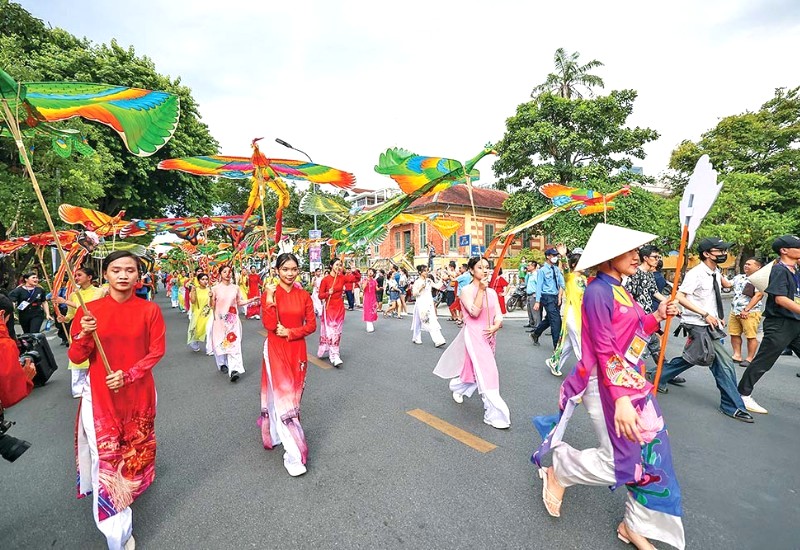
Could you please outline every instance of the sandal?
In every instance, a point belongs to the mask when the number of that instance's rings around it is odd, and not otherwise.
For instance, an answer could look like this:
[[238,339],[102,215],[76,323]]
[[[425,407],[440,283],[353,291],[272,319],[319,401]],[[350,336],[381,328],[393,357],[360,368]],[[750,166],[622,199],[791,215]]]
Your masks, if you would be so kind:
[[543,482],[542,499],[546,509],[549,515],[556,518],[560,517],[560,509],[562,501],[556,498],[548,489],[548,474],[546,468],[539,468],[538,473]]
[[[616,532],[618,539],[627,544],[632,544],[637,548],[641,548],[643,547],[636,543],[631,540],[631,536],[623,520],[617,527]],[[648,544],[644,548],[655,550],[655,546],[652,545],[647,539],[643,537],[644,542],[639,543],[642,544]],[[624,529],[624,535],[621,530]]]

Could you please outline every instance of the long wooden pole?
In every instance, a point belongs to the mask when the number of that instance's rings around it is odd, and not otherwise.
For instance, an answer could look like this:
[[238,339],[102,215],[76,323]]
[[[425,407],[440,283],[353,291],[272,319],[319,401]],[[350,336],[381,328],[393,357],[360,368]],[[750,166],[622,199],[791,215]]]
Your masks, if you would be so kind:
[[[676,267],[675,275],[673,279],[673,285],[670,298],[670,302],[674,301],[676,297],[679,284],[680,284],[682,268],[685,261],[685,255],[688,238],[688,224],[684,224],[683,228]],[[668,316],[665,321],[664,330],[661,341],[661,348],[653,383],[653,393],[656,394],[665,357],[666,349],[672,317]]]
[[71,344],[72,340],[71,335],[66,324],[58,321],[58,311],[59,313],[58,305],[55,301],[56,296],[53,293],[55,292],[53,284],[47,273],[46,268],[39,250],[37,250],[35,254],[39,262],[40,268],[47,284],[49,286],[51,294],[51,300],[53,307],[53,317],[56,322],[61,325],[69,343]]
[[[73,287],[79,288],[74,278],[73,270],[62,246],[39,185],[26,151],[17,119],[13,114],[6,99],[2,99],[3,112],[8,124],[9,129],[16,143],[20,155],[27,170],[36,195],[43,212],[45,219],[52,234],[61,259],[67,266],[66,272]],[[95,330],[92,336],[105,368],[107,374],[112,374],[109,362],[98,336]],[[80,293],[76,293],[84,315],[91,315]]]

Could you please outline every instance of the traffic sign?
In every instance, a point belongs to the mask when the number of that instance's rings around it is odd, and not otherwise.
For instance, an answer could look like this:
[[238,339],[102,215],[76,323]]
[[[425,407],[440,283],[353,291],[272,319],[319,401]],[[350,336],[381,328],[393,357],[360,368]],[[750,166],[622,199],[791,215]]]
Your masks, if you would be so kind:
[[460,235],[458,239],[458,243],[460,247],[469,247],[471,243],[471,236],[469,235]]
[[486,250],[486,246],[473,245],[471,246],[470,255],[473,256],[481,256]]
[[312,239],[320,239],[322,236],[322,230],[309,230],[309,238]]

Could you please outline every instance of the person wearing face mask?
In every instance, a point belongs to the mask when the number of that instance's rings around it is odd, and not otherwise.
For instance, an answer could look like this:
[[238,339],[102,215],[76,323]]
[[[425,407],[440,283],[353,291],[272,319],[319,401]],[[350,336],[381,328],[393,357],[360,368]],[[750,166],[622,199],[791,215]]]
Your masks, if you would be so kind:
[[727,261],[728,256],[727,252],[733,243],[727,243],[716,237],[702,239],[697,247],[702,262],[688,271],[678,290],[677,297],[678,301],[685,309],[681,320],[689,336],[684,353],[664,364],[663,370],[658,389],[658,393],[667,393],[666,384],[694,365],[684,358],[689,350],[691,343],[710,339],[709,345],[713,346],[713,357],[709,366],[721,395],[720,412],[739,421],[750,423],[755,422],[752,416],[747,410],[738,390],[734,364],[730,353],[723,343],[725,325],[721,293],[721,288],[730,288],[733,284],[722,275],[718,265]]
[[560,310],[565,290],[565,282],[563,274],[558,266],[560,253],[554,248],[550,248],[545,251],[546,264],[542,266],[538,272],[536,290],[536,299],[533,309],[540,312],[543,307],[548,316],[537,324],[530,336],[534,345],[538,346],[540,337],[549,325],[554,349],[557,347],[562,327],[562,320]]

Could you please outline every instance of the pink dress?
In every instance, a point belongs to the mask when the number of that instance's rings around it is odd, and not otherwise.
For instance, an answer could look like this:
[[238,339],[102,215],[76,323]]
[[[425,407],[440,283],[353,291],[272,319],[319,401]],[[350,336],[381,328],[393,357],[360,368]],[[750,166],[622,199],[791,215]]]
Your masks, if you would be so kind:
[[462,311],[464,315],[464,325],[459,334],[443,354],[433,372],[442,378],[450,379],[450,391],[468,398],[477,389],[483,400],[485,411],[484,420],[493,425],[510,425],[510,413],[507,405],[499,395],[499,378],[495,355],[495,336],[487,337],[484,331],[498,316],[502,317],[496,292],[490,288],[485,289],[484,304],[475,304],[474,300],[478,293],[477,286],[470,284],[464,288],[460,296]]
[[365,282],[363,301],[363,320],[366,322],[374,322],[378,320],[377,309],[378,305],[376,296],[377,282],[374,278],[370,278]]

